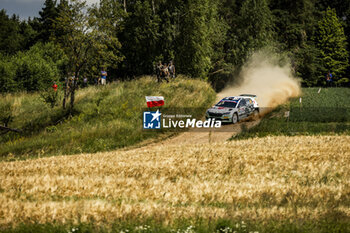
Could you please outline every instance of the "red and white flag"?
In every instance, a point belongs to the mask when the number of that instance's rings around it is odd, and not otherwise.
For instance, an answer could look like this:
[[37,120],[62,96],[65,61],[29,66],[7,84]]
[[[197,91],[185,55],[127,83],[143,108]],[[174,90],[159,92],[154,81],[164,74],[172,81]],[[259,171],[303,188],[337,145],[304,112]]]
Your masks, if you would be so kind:
[[146,99],[148,108],[162,106],[164,105],[164,97],[162,96],[146,96]]

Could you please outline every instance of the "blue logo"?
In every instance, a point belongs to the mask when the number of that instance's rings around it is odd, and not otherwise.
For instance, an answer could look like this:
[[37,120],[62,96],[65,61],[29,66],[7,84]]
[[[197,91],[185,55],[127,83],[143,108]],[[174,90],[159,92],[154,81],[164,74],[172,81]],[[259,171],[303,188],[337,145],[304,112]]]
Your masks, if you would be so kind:
[[144,112],[143,115],[143,128],[146,129],[160,129],[161,127],[161,114],[158,109],[156,112]]

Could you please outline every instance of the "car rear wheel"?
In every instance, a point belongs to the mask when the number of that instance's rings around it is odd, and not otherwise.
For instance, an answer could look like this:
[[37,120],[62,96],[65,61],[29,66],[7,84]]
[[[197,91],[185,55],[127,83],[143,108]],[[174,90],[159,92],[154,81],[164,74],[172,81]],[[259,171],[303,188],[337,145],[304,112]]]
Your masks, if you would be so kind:
[[237,113],[234,113],[232,117],[232,123],[235,124],[238,122],[238,117]]
[[256,118],[260,117],[259,116],[259,111],[255,109],[253,113],[253,117]]

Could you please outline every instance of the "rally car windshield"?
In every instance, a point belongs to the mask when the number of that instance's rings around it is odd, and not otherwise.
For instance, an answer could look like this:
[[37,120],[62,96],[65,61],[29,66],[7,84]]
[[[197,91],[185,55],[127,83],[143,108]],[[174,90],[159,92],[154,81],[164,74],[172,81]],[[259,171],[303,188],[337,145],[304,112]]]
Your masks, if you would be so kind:
[[237,102],[235,101],[221,101],[217,104],[216,105],[216,106],[221,107],[235,108],[237,104]]

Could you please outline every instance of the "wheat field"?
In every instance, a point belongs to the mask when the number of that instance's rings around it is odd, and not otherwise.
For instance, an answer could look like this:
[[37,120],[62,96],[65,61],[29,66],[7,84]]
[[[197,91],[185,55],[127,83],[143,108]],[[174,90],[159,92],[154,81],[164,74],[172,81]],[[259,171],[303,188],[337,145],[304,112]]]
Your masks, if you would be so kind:
[[175,218],[219,218],[224,217],[264,221],[271,219],[283,220],[294,219],[302,219],[315,220],[334,215],[350,220],[350,136],[297,136],[293,137],[277,136],[263,138],[217,143],[151,146],[125,151],[44,158],[22,161],[0,163],[0,226],[14,226],[20,223],[45,223],[50,222],[63,223],[93,222],[97,224],[108,224],[118,219],[151,217],[170,224]]

